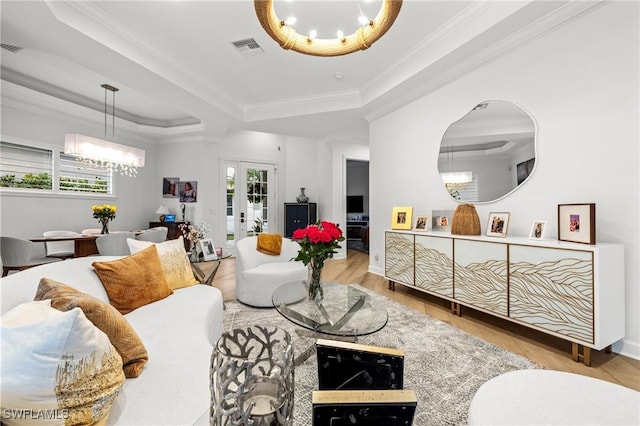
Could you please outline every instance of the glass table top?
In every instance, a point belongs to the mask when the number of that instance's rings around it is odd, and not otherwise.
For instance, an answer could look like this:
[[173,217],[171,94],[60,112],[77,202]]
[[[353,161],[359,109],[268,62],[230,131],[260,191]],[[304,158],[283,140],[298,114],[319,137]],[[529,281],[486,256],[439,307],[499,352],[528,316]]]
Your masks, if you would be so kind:
[[307,290],[305,281],[297,281],[284,284],[275,290],[272,297],[273,303],[278,312],[290,321],[302,327],[317,332],[337,336],[360,336],[377,332],[385,326],[388,320],[387,310],[373,301],[368,293],[361,291],[356,286],[324,282],[324,298],[319,302],[312,301],[307,298]]

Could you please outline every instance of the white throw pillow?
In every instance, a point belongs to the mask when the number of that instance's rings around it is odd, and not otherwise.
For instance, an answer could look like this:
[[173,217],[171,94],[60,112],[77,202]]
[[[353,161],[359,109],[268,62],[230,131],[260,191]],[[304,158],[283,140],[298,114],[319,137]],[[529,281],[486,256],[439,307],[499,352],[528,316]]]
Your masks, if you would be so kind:
[[134,254],[152,245],[156,246],[163,268],[168,285],[172,289],[176,289],[193,285],[198,283],[193,274],[193,272],[184,247],[183,237],[181,235],[178,239],[170,240],[160,243],[156,243],[127,238],[127,243],[131,254]]
[[2,423],[6,425],[39,425],[92,424],[107,416],[125,380],[121,358],[105,334],[91,323],[79,307],[65,312],[51,308],[49,299],[21,304],[5,314],[1,320],[1,349],[0,374],[2,378],[1,401]]

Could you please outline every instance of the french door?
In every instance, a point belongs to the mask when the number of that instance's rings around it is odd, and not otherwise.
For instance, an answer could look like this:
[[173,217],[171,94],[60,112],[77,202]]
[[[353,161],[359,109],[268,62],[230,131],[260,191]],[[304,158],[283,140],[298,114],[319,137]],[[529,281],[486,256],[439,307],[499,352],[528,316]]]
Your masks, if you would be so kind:
[[275,168],[274,164],[238,161],[240,162],[225,162],[224,167],[226,177],[225,181],[227,233],[226,244],[228,249],[233,249],[237,241],[248,236],[269,232],[275,232],[277,212],[276,191],[277,186]]

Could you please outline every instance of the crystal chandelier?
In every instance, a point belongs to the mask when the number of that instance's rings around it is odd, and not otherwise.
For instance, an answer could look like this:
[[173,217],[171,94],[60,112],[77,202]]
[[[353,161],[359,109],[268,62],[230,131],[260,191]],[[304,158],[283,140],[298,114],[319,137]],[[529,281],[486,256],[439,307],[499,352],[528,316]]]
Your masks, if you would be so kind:
[[105,89],[105,101],[104,105],[105,121],[105,135],[104,139],[100,139],[76,133],[65,134],[65,144],[64,153],[78,157],[78,160],[87,164],[92,167],[97,167],[106,169],[129,177],[136,177],[138,172],[138,167],[143,167],[145,163],[145,151],[143,150],[119,144],[107,140],[107,119],[108,115],[107,106],[108,91],[112,93],[112,140],[115,140],[115,94],[119,89],[107,84],[100,85]]

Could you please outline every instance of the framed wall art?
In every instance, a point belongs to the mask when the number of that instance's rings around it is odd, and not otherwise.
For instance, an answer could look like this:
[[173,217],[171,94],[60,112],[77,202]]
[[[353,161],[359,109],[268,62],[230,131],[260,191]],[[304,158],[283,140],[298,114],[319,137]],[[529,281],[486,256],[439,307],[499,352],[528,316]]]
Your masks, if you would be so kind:
[[539,240],[544,239],[545,235],[547,221],[537,220],[533,221],[529,236],[529,238],[535,240]]
[[179,201],[183,203],[191,203],[191,202],[195,203],[197,200],[197,181],[179,181]]
[[399,229],[412,230],[412,207],[394,207],[392,212],[391,229]]
[[212,239],[200,239],[198,242],[200,250],[203,254],[204,261],[216,260],[218,257]]
[[163,198],[179,198],[179,181],[180,181],[178,177],[163,177]]
[[588,244],[596,244],[596,218],[595,203],[588,203],[586,204],[558,204],[558,240]]
[[453,210],[432,210],[432,230],[437,231],[450,231],[451,222],[454,212]]
[[428,231],[430,228],[430,217],[428,216],[417,216],[416,221],[414,229],[418,231]]
[[525,181],[532,172],[535,164],[535,157],[526,161],[517,164],[517,184],[519,185]]
[[486,233],[487,236],[506,237],[509,223],[510,216],[510,212],[490,212],[489,216]]

